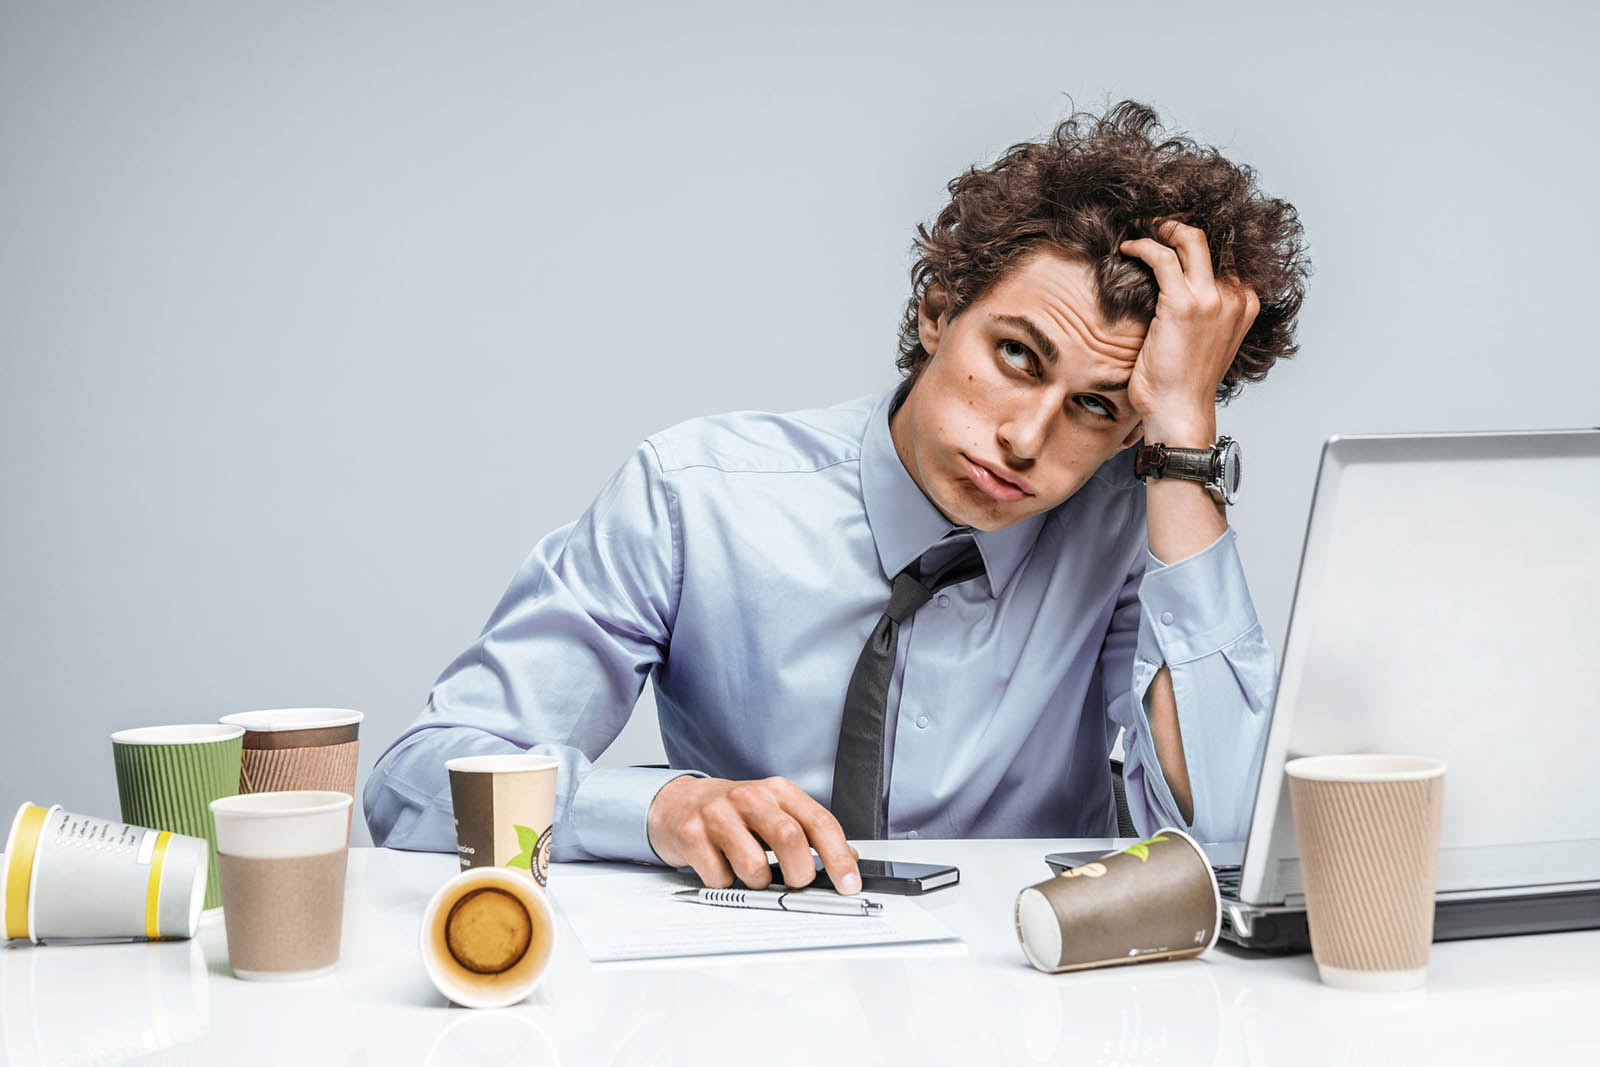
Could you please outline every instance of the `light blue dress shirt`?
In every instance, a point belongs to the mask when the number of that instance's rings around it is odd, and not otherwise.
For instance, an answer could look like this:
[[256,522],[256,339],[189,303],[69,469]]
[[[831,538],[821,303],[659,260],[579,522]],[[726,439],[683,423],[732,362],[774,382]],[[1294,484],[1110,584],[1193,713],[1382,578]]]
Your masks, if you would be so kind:
[[[974,537],[987,573],[942,591],[902,625],[886,720],[888,837],[1102,837],[1116,834],[1108,756],[1123,729],[1128,807],[1141,835],[1163,824],[1182,826],[1202,840],[1242,840],[1251,808],[1275,681],[1274,661],[1253,609],[1231,530],[1189,559],[1166,566],[1147,549],[1144,485],[1133,477],[1131,447],[1104,464],[1075,495],[1048,513],[995,532],[952,526],[917,488],[895,452],[887,424],[894,390],[825,409],[779,414],[741,412],[691,420],[647,438],[578,520],[547,535],[524,562],[480,635],[440,676],[420,717],[382,755],[363,792],[374,843],[408,849],[453,851],[455,838],[445,760],[460,755],[530,751],[560,758],[552,858],[660,861],[647,839],[646,814],[659,787],[686,770],[736,780],[782,775],[827,806],[846,687],[862,646],[887,605],[893,576],[926,552],[953,551]],[[1194,805],[1194,823],[1182,820],[1153,750],[1144,699],[1161,664],[1169,664]],[[647,678],[654,681],[662,740],[673,771],[592,764],[621,731]]]

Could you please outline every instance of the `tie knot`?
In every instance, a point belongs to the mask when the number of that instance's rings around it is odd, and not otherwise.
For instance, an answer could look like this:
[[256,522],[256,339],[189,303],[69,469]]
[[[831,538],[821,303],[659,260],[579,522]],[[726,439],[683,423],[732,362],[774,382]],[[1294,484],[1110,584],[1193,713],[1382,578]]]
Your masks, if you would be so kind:
[[963,549],[940,566],[927,578],[921,577],[922,559],[915,560],[896,576],[886,614],[897,623],[902,623],[920,608],[938,591],[946,586],[970,580],[984,573],[982,557],[975,543],[969,541]]
[[914,572],[915,563],[896,576],[888,606],[884,613],[897,624],[902,623],[926,603],[933,594],[933,590],[923,583]]

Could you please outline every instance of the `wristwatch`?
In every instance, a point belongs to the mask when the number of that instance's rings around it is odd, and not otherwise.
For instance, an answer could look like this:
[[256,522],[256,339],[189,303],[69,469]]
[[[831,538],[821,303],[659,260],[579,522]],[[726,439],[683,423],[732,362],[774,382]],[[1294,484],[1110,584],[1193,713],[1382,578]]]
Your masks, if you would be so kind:
[[1226,436],[1220,436],[1212,447],[1207,449],[1173,448],[1161,443],[1143,444],[1136,453],[1134,474],[1140,479],[1168,477],[1200,482],[1218,503],[1232,505],[1236,500],[1241,477],[1241,453],[1238,443]]

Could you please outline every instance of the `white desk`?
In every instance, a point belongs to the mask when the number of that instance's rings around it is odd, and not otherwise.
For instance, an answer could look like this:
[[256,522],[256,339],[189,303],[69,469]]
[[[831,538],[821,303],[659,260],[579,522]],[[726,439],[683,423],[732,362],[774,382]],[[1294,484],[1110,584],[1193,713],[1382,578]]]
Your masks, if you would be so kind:
[[[1406,994],[1362,994],[1322,988],[1310,957],[1246,958],[1219,947],[1200,959],[1058,975],[1036,973],[1023,959],[1010,924],[1016,891],[1049,875],[1044,852],[1103,844],[1095,841],[932,841],[859,843],[865,856],[957,863],[963,884],[919,899],[965,940],[966,950],[863,949],[850,956],[803,954],[593,965],[562,919],[551,968],[529,1001],[498,1013],[452,1008],[429,985],[416,952],[418,925],[426,899],[458,865],[455,856],[352,849],[341,965],[332,977],[290,984],[249,983],[231,977],[219,912],[207,914],[196,942],[91,946],[14,946],[0,952],[0,1048],[12,1062],[336,1063],[340,1064],[493,1063],[588,1065],[748,1064],[754,1067],[957,1063],[974,1067],[1035,1063],[1143,1064],[1600,1063],[1600,931],[1434,945],[1427,989]],[[631,866],[563,864],[551,872],[562,881]]]

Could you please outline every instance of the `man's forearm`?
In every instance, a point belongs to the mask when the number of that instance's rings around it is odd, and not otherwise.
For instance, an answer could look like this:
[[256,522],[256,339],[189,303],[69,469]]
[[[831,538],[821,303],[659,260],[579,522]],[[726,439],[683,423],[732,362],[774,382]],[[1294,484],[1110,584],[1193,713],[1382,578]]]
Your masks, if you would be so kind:
[[[1150,478],[1146,480],[1147,527],[1150,552],[1163,562],[1170,565],[1194,555],[1215,541],[1227,527],[1225,507],[1214,500],[1210,493],[1201,483],[1177,478]],[[1216,441],[1215,412],[1208,415],[1200,413],[1181,420],[1145,421],[1144,442],[1165,444],[1170,448],[1210,449]]]
[[1171,680],[1170,668],[1163,666],[1151,682],[1147,710],[1152,742],[1165,779],[1182,816],[1186,823],[1192,823],[1194,816],[1192,794],[1177,713],[1175,696]]
[[[1226,511],[1199,482],[1170,478],[1153,478],[1146,481],[1147,535],[1151,553],[1165,564],[1176,564],[1211,545],[1227,529]],[[1147,711],[1152,741],[1165,779],[1186,821],[1193,822],[1192,795],[1169,668],[1164,665],[1150,686]],[[1210,448],[1215,440],[1215,415],[1197,415],[1187,420],[1145,424],[1145,441],[1183,448]]]

